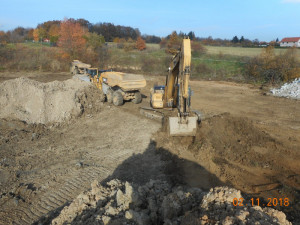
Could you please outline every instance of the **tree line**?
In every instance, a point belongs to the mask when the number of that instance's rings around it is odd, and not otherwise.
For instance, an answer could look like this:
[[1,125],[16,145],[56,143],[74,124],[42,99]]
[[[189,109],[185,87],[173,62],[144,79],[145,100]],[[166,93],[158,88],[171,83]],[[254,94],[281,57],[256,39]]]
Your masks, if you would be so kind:
[[[18,43],[26,41],[42,41],[46,40],[56,45],[59,37],[60,28],[62,21],[58,20],[54,20],[52,21],[47,21],[43,23],[38,24],[36,28],[25,28],[20,26],[12,30],[5,32],[0,30],[0,43]],[[106,42],[112,42],[116,37],[121,38],[128,40],[129,38],[136,41],[140,36],[141,38],[141,33],[138,28],[134,28],[127,26],[115,25],[112,23],[101,23],[91,24],[88,20],[82,19],[77,19],[69,18],[68,21],[74,24],[78,24],[88,32],[103,36]],[[153,35],[143,35],[144,40],[150,43],[159,43],[161,38]]]
[[[225,39],[209,37],[197,37],[193,31],[186,33],[179,31],[180,32],[175,31],[164,37],[160,37],[155,35],[148,35],[146,34],[142,35],[139,29],[128,26],[116,25],[112,23],[104,22],[94,24],[85,19],[75,19],[71,18],[67,20],[73,23],[77,23],[89,32],[102,36],[106,42],[113,42],[117,38],[132,41],[130,40],[136,41],[140,37],[147,43],[156,43],[158,44],[162,42],[162,45],[171,38],[173,33],[175,32],[179,38],[188,37],[192,40],[200,42],[204,45],[219,46],[232,46],[251,47],[271,45],[274,46],[279,46],[279,42],[278,38],[269,43],[260,41],[257,39],[252,40],[248,39],[243,36],[239,37],[235,36],[231,39]],[[55,45],[57,43],[59,36],[59,30],[62,21],[58,20],[52,20],[37,25],[37,28],[25,28],[20,26],[12,30],[5,32],[0,30],[0,43],[18,43],[26,41],[41,41],[45,40]]]

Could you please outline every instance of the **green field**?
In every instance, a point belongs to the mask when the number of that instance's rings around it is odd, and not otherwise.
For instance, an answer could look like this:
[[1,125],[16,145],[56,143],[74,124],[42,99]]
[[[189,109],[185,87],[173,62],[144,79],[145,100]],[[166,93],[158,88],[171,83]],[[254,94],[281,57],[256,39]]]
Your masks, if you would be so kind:
[[[214,54],[212,55],[220,54],[237,56],[246,57],[253,57],[257,56],[261,53],[264,48],[254,48],[236,47],[232,47],[214,46],[205,46],[208,54]],[[284,53],[284,52],[288,50],[285,48],[275,48],[275,53],[278,54]],[[298,54],[299,59],[300,57],[300,49],[297,50]]]
[[[192,78],[197,79],[232,80],[239,81],[247,81],[248,77],[245,68],[251,58],[260,55],[264,48],[223,47],[217,46],[204,46],[208,51],[204,54],[196,54],[192,51]],[[166,53],[165,49],[160,49],[160,44],[147,44],[147,49],[143,51],[133,50],[126,50],[118,48],[117,43],[107,43],[108,48],[104,48],[107,52],[99,55],[92,60],[83,54],[79,59],[96,67],[103,68],[111,68],[118,71],[157,75],[165,75],[172,57],[171,55]],[[69,67],[69,63],[71,59],[67,59],[61,60],[59,57],[59,47],[53,48],[47,44],[27,42],[20,44],[9,44],[5,47],[1,49],[1,54],[6,57],[6,63],[1,70],[14,69],[23,70],[21,69],[30,70],[38,68],[46,71],[50,69],[55,70],[63,71]],[[288,50],[276,48],[274,53],[279,54],[283,53]],[[300,60],[300,49],[297,49],[297,54]]]

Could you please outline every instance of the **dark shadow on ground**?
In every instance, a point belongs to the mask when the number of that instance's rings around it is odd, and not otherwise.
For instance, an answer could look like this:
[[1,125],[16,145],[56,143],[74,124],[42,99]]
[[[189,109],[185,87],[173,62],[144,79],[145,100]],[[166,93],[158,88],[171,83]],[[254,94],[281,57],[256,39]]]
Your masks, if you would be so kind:
[[[156,141],[151,141],[143,154],[134,154],[117,167],[113,173],[100,183],[105,187],[105,183],[113,179],[117,179],[124,182],[127,181],[136,185],[144,185],[151,180],[164,180],[171,184],[171,186],[180,185],[188,186],[185,180],[185,174],[186,168],[190,168],[192,173],[194,174],[198,171],[200,176],[195,179],[202,179],[204,186],[198,185],[203,190],[207,190],[212,187],[224,185],[215,175],[210,173],[201,166],[193,162],[184,159],[180,159],[178,156],[171,153],[167,150],[162,148],[156,149]],[[71,224],[86,224],[85,219],[93,214],[93,210],[86,210],[76,217]],[[111,224],[118,224],[116,223],[108,223]]]
[[[105,188],[107,182],[113,179],[117,179],[124,182],[126,181],[140,185],[144,185],[151,180],[164,180],[171,184],[172,187],[177,186],[194,187],[198,187],[202,190],[207,191],[211,188],[218,186],[224,186],[225,184],[220,181],[215,175],[209,172],[197,163],[180,158],[166,149],[161,148],[157,149],[155,141],[151,141],[143,154],[137,154],[132,156],[126,160],[119,166],[115,170],[112,175],[103,180],[101,183]],[[74,218],[74,220],[70,223],[74,225],[83,224],[93,224],[97,221],[94,218],[96,212],[99,213],[96,208],[91,208],[85,210]],[[111,221],[107,223],[108,225],[124,224],[124,220],[126,220],[126,224],[137,224],[132,221],[124,218],[124,212],[119,212],[117,215],[113,216]],[[183,219],[180,224],[199,224],[199,218],[204,215],[201,215],[201,210]],[[163,214],[160,214],[155,222],[146,220],[146,224],[160,224],[164,224]],[[142,205],[141,210],[149,210],[149,198]],[[184,205],[182,210],[179,214],[181,216],[185,216],[188,209],[184,209]],[[190,176],[185,173],[190,172],[195,178],[195,182],[189,180]],[[100,206],[104,202],[100,200],[95,204]],[[202,199],[204,191],[202,193],[200,199]],[[145,224],[142,220],[141,220],[140,224]],[[266,215],[269,221],[271,218]],[[161,207],[166,207],[162,203]],[[231,186],[230,184],[226,184],[226,186]],[[199,207],[199,200],[198,205],[195,209]],[[192,186],[188,184],[192,182]]]
[[[171,153],[167,150],[162,148],[156,149],[156,141],[151,141],[143,154],[134,154],[117,167],[113,173],[100,183],[103,185],[107,182],[113,179],[118,179],[125,182],[126,181],[139,185],[143,185],[150,181],[150,179],[155,180],[165,180],[173,186],[178,185],[187,185],[185,177],[187,175],[183,172],[190,167],[191,173],[195,174],[198,170],[200,176],[195,178],[195,179],[203,181],[203,187],[200,182],[196,187],[200,187],[204,190],[209,190],[209,188],[224,185],[215,175],[210,173],[201,166],[193,162],[183,159],[178,158],[178,156]],[[66,202],[63,206],[52,211],[32,224],[50,224],[53,219],[59,215],[64,206],[70,205]],[[87,210],[76,217],[74,224],[78,224],[78,221],[82,221],[82,217],[91,213]]]
[[[181,185],[181,186],[196,187],[203,189],[201,190],[207,191],[211,188],[218,186],[232,186],[228,183],[224,184],[213,174],[212,174],[200,165],[194,162],[184,159],[183,160],[166,149],[161,148],[157,149],[155,141],[151,141],[143,154],[134,154],[117,167],[113,173],[100,183],[105,187],[107,182],[113,179],[117,179],[124,182],[127,181],[139,186],[144,185],[151,180],[164,180],[171,184],[171,187]],[[85,210],[76,216],[70,224],[99,224],[95,219],[96,209],[92,207]],[[33,224],[51,224],[52,220],[59,215],[63,207],[59,207],[38,220]],[[113,217],[120,219],[115,219],[108,223],[109,225],[119,224],[124,222],[124,212],[121,212]],[[197,218],[193,217],[188,223],[181,223],[184,224],[196,224]],[[154,224],[163,224],[162,218],[158,218],[157,223],[151,223]],[[195,177],[195,181],[190,180],[189,172]],[[102,205],[103,203],[100,199],[95,205]],[[132,220],[126,221],[131,224],[134,224]],[[182,217],[186,211],[182,211]],[[68,203],[64,205],[65,207]]]
[[[166,149],[162,148],[156,149],[156,141],[151,141],[143,154],[139,154],[133,155],[122,163],[121,165],[117,167],[113,174],[101,182],[103,184],[112,179],[118,179],[122,181],[127,181],[142,185],[146,183],[151,179],[159,179],[166,180],[173,185],[187,185],[200,188],[204,190],[208,190],[212,187],[224,185],[215,175],[210,173],[200,165],[194,162],[180,158]],[[185,173],[189,172],[195,175],[195,180],[191,182],[186,178],[191,176]]]

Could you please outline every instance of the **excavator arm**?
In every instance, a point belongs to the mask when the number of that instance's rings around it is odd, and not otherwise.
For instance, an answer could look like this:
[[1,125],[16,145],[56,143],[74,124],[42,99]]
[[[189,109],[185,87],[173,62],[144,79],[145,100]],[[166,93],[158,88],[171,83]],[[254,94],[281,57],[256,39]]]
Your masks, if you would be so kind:
[[190,109],[190,100],[191,94],[189,86],[189,82],[191,70],[191,46],[190,39],[183,39],[182,45],[180,50],[173,58],[170,64],[169,73],[167,77],[166,84],[165,102],[169,107],[172,105],[177,106],[178,112],[178,117],[169,117],[169,128],[171,136],[195,136],[197,127],[198,117],[196,116],[191,116]]
[[193,112],[191,112],[190,107],[190,103],[191,93],[189,85],[189,82],[191,70],[191,46],[190,39],[183,39],[182,44],[180,49],[177,53],[172,59],[169,65],[169,68],[165,86],[154,86],[154,88],[150,90],[150,104],[153,109],[168,108],[177,108],[178,112],[176,117],[168,117],[169,121],[169,132],[171,136],[195,136],[198,123],[198,116],[195,116]]
[[169,73],[166,79],[165,98],[164,102],[166,103],[165,107],[173,107],[177,106],[177,107],[183,115],[189,111],[188,101],[190,96],[189,89],[190,70],[191,60],[191,47],[189,39],[183,39],[182,45],[180,50],[173,58],[170,64],[169,69]]

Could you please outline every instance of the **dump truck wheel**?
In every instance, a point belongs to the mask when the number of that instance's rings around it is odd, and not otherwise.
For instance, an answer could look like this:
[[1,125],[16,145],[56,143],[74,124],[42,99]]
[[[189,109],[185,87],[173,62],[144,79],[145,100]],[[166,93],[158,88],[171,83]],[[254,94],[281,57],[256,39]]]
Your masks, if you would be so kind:
[[136,94],[134,95],[135,97],[136,98],[132,99],[132,102],[136,104],[138,104],[142,102],[142,97],[140,92],[139,91],[134,93]]
[[78,68],[75,68],[73,72],[74,76],[75,75],[79,74],[79,72]]
[[107,101],[108,103],[112,103],[113,101],[113,94],[114,94],[112,90],[110,89],[109,89],[106,94]]
[[123,97],[121,93],[117,91],[118,92],[114,92],[113,97],[113,104],[117,106],[119,106],[123,104]]

